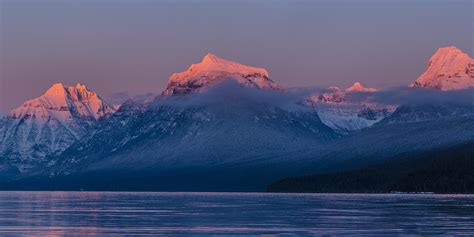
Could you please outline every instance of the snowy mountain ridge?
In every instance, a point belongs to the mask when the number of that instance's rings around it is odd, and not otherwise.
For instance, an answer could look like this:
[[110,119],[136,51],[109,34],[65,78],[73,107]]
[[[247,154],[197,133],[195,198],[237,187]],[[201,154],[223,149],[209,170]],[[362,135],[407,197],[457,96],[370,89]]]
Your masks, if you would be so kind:
[[61,83],[54,83],[44,94],[37,98],[26,101],[19,107],[9,112],[7,117],[15,119],[30,119],[43,120],[56,119],[62,122],[70,121],[79,118],[83,118],[87,120],[96,120],[104,116],[112,114],[115,110],[112,106],[109,105],[94,92],[87,89],[85,85],[79,83],[74,87],[65,86]]
[[75,88],[66,86],[61,83],[56,83],[47,90],[43,95],[25,102],[20,106],[10,111],[0,122],[0,165],[4,164],[17,166],[20,171],[27,170],[44,159],[47,155],[60,153],[70,145],[84,136],[91,127],[97,123],[99,119],[109,116],[116,111],[94,92],[89,90],[82,84],[77,84]]
[[249,66],[223,59],[209,53],[210,54],[205,55],[201,62],[197,64],[192,64],[185,72],[175,73],[170,77],[167,88],[161,93],[164,95],[171,95],[195,93],[207,89],[207,87],[215,84],[224,80],[234,80],[245,86],[262,89],[277,90],[281,90],[281,87],[270,79],[267,69]]

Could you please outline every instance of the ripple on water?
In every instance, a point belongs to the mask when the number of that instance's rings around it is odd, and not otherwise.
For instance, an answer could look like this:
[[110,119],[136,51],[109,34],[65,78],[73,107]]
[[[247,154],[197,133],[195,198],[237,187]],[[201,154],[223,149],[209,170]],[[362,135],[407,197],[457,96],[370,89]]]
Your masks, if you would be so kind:
[[0,192],[0,234],[61,235],[72,234],[76,235],[139,234],[296,234],[303,235],[326,234],[357,234],[361,235],[400,234],[453,234],[474,235],[474,195],[436,195],[432,194],[420,195],[398,194],[277,194],[255,193],[175,193],[111,192]]

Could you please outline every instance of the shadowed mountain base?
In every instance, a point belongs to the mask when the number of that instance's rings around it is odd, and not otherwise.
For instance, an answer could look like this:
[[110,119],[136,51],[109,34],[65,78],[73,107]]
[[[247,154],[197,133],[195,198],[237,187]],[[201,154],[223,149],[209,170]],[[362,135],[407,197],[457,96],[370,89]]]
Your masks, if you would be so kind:
[[343,193],[390,192],[394,191],[409,192],[461,193],[474,193],[474,175],[472,171],[474,170],[474,143],[470,142],[461,146],[433,150],[428,152],[408,154],[397,157],[378,165],[371,166],[358,170],[336,173],[331,173],[307,176],[287,178],[268,185],[267,191],[272,192],[300,192]]

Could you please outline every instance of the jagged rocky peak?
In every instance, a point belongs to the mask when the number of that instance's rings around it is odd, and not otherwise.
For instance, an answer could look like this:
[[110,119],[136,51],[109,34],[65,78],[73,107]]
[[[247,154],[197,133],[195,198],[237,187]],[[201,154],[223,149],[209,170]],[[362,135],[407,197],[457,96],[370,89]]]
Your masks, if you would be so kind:
[[196,64],[192,64],[186,71],[173,74],[169,80],[167,88],[163,91],[162,95],[168,95],[185,94],[199,92],[205,89],[209,86],[213,85],[224,80],[234,80],[243,85],[260,89],[281,90],[281,87],[270,79],[266,69],[244,65],[239,63],[220,58],[210,53],[205,55],[201,62]]
[[375,92],[378,90],[374,88],[368,88],[363,86],[362,83],[358,82],[355,82],[352,86],[346,89],[346,92]]
[[466,89],[474,86],[474,61],[470,56],[453,46],[441,48],[440,47],[430,59],[427,68],[419,78],[412,84],[409,86],[444,90],[453,90]]
[[29,100],[25,102],[19,107],[11,111],[0,125],[0,155],[5,161],[16,167],[22,172],[29,170],[44,161],[48,156],[58,154],[63,151],[70,145],[82,138],[97,123],[99,118],[112,114],[115,110],[99,97],[95,92],[91,91],[83,84],[78,84],[74,87],[65,85],[61,83],[55,83],[42,95],[34,99]]
[[96,120],[104,116],[112,114],[115,110],[112,106],[109,105],[93,91],[88,90],[86,86],[80,83],[79,83],[74,87],[67,86],[61,83],[55,83],[41,96],[24,102],[21,106],[11,111],[8,115],[9,118],[14,118],[18,119],[22,118],[29,119],[48,119],[53,118],[62,121],[66,121],[75,118],[85,117],[94,119]]

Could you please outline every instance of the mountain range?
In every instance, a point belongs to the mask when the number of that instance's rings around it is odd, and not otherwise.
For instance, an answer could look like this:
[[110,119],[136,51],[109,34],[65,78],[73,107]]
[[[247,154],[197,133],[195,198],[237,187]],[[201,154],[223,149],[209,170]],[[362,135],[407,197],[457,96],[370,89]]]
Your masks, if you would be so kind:
[[406,91],[413,94],[433,93],[436,98],[448,98],[434,101],[424,100],[420,103],[408,103],[386,99],[387,92],[365,87],[358,81],[344,91],[337,86],[305,95],[295,94],[272,81],[267,70],[234,62],[207,53],[200,63],[191,65],[186,71],[172,74],[165,90],[153,100],[128,100],[119,106],[111,106],[98,95],[81,84],[72,87],[57,83],[38,98],[27,101],[0,120],[0,168],[3,188],[27,187],[37,189],[178,190],[212,190],[245,191],[262,190],[271,182],[283,177],[322,172],[351,169],[384,161],[405,153],[429,151],[435,148],[453,146],[474,140],[473,103],[460,96],[471,93],[474,77],[472,59],[455,47],[440,48],[431,58],[427,69]]

